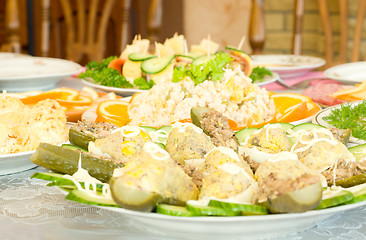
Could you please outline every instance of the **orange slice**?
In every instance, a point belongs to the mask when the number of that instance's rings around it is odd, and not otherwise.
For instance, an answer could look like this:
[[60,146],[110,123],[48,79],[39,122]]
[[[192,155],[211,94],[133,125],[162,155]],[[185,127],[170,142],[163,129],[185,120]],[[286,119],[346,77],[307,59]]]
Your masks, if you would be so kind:
[[312,102],[311,98],[308,97],[300,94],[294,93],[274,93],[276,94],[272,94],[271,97],[273,100],[276,107],[277,113],[284,114],[287,110],[288,109],[300,103],[305,102]]
[[72,100],[76,98],[79,94],[79,91],[70,88],[62,87],[64,88],[59,88],[49,91],[40,93],[40,94],[35,95],[31,96],[21,99],[21,101],[25,104],[35,104],[39,102],[40,101],[47,99],[55,99],[68,100]]
[[277,120],[277,122],[281,122],[288,123],[303,119],[305,118],[304,115],[305,112],[307,112],[307,104],[306,102],[302,102],[294,105],[293,106],[288,108],[283,115],[278,117]]
[[76,99],[70,100],[56,99],[57,103],[58,101],[60,105],[68,108],[72,108],[78,106],[87,106],[91,105],[93,101],[90,97],[81,95],[80,95],[75,98]]
[[121,100],[105,100],[107,101],[103,101],[98,105],[96,113],[97,113],[97,117],[96,121],[99,122],[109,122],[121,127],[125,125],[130,121],[128,113],[128,107],[129,103]]

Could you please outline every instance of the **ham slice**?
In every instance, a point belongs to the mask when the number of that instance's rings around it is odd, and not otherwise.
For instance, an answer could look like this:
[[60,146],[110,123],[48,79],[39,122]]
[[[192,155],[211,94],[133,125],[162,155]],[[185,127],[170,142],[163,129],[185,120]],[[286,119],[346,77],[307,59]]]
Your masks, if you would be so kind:
[[318,81],[314,84],[313,84],[308,88],[303,91],[303,95],[305,95],[311,98],[315,102],[319,104],[324,105],[331,106],[339,104],[346,102],[345,101],[330,96],[330,94],[335,92],[345,87],[342,84],[337,82],[324,80],[325,81]]

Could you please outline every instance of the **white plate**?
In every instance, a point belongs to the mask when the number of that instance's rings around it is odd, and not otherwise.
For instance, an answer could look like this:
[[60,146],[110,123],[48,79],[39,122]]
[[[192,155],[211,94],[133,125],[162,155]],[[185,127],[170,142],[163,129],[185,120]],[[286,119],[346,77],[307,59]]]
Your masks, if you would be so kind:
[[[335,109],[339,109],[342,105],[337,105],[335,106],[329,107],[320,111],[316,114],[312,120],[313,123],[318,124],[325,127],[334,127],[324,120],[322,119],[325,117],[331,114],[331,111]],[[349,141],[352,143],[359,144],[361,144],[366,143],[366,141],[362,140],[357,138],[351,137]],[[363,101],[358,101],[354,102],[348,103],[346,104],[355,105],[360,103]]]
[[276,81],[279,77],[278,73],[274,72],[272,72],[272,76],[265,76],[263,81],[261,82],[255,82],[254,84],[258,85],[259,86],[263,86],[271,83],[276,82]]
[[34,150],[31,151],[8,154],[0,154],[0,175],[3,175],[10,174],[27,170],[35,167],[37,166],[30,161],[30,156],[36,151]]
[[177,217],[153,213],[149,213],[127,210],[122,208],[106,207],[100,207],[100,208],[119,213],[133,220],[137,223],[152,230],[164,233],[176,238],[181,237],[192,237],[196,239],[213,239],[244,238],[266,238],[283,236],[306,230],[311,228],[325,219],[337,213],[358,207],[366,205],[366,201],[354,204],[346,205],[322,210],[310,211],[304,213],[282,214],[277,214],[261,216],[248,216],[226,217]]
[[366,61],[362,62],[356,62],[339,65],[333,67],[326,70],[324,73],[325,76],[345,84],[354,84],[359,83],[362,81],[366,81]]
[[294,55],[252,55],[254,66],[263,66],[274,72],[277,72],[282,79],[286,79],[300,76],[312,70],[324,65],[325,61],[324,59],[310,56]]
[[120,88],[104,86],[90,81],[92,81],[93,80],[88,80],[82,79],[82,82],[88,86],[101,90],[108,92],[113,92],[124,97],[131,96],[135,93],[145,91],[143,90],[136,89],[130,88]]
[[67,60],[53,58],[35,57],[10,57],[8,58],[0,58],[0,90],[6,90],[12,92],[39,90],[46,90],[54,88],[56,83],[62,78],[75,74],[81,71],[82,67],[78,64]]

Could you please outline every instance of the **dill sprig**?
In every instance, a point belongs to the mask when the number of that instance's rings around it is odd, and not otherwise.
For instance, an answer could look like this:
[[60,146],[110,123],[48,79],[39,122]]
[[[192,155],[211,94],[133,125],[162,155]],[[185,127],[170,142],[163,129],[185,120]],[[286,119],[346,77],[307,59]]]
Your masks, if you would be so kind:
[[348,104],[346,105],[342,104],[340,108],[334,109],[331,112],[331,114],[323,118],[327,122],[333,126],[342,129],[348,128],[352,130],[352,135],[357,138],[361,139],[366,140],[366,99],[361,103],[356,105]]

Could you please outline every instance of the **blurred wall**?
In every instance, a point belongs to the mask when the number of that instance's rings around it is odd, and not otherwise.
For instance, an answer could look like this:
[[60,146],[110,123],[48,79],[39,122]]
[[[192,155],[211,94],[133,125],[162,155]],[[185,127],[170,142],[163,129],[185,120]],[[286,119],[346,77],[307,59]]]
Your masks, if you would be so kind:
[[[249,17],[251,6],[251,0],[198,0],[183,0],[183,31],[187,39],[188,45],[194,44],[198,44],[201,40],[209,35],[211,39],[222,46],[229,45],[238,46],[239,43],[242,37],[248,35],[249,25]],[[243,50],[250,51],[248,38],[246,37]]]

